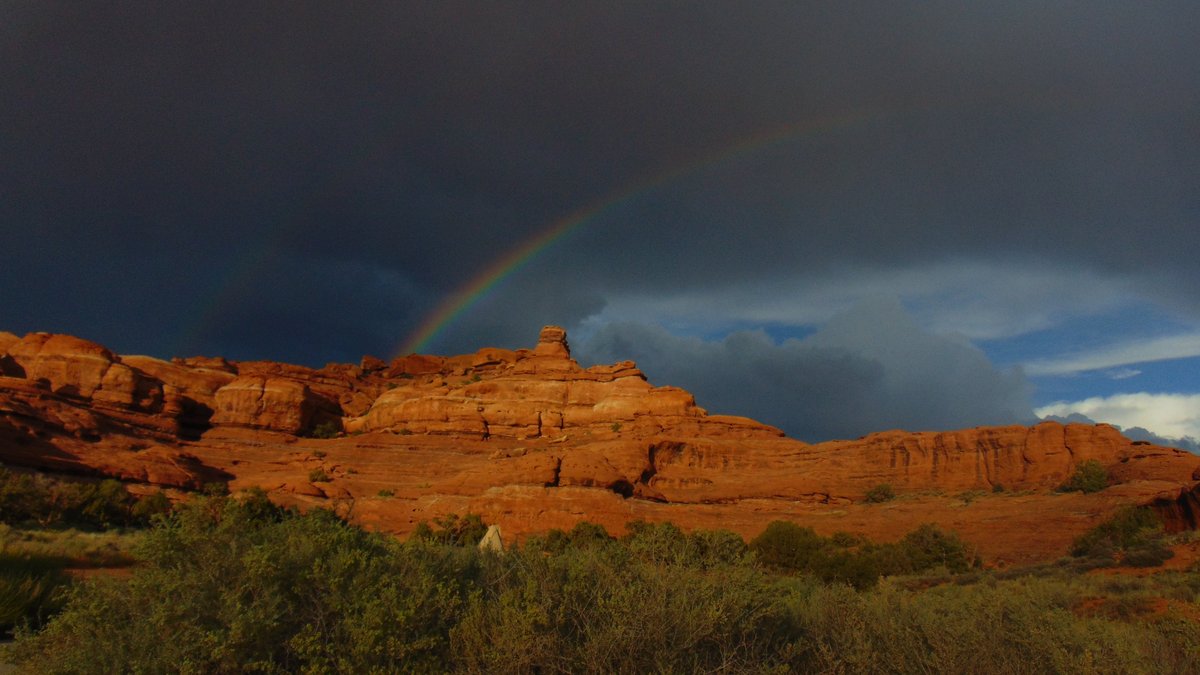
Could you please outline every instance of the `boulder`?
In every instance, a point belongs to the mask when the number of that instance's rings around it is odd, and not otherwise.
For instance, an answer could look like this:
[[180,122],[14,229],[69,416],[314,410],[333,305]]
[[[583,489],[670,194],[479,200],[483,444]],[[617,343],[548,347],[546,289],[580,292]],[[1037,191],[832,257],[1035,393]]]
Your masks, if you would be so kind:
[[101,345],[72,336],[44,333],[32,333],[17,341],[10,343],[6,351],[10,362],[5,374],[13,370],[25,379],[42,382],[55,394],[82,399],[91,399],[100,406],[156,411],[162,407],[162,384],[144,373],[121,362],[119,358]]
[[216,391],[214,396],[215,410],[211,420],[214,425],[224,425],[273,430],[296,434],[310,430],[314,424],[318,411],[328,407],[328,402],[316,396],[305,383],[289,379],[254,376],[240,376]]

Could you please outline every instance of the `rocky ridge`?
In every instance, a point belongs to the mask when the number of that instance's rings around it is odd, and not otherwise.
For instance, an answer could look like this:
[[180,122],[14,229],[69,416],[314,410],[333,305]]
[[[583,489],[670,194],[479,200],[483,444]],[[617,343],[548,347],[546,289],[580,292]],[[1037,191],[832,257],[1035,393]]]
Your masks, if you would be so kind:
[[[1073,536],[1124,503],[1154,504],[1176,529],[1197,527],[1200,458],[1179,450],[1132,442],[1111,427],[1056,423],[937,432],[886,431],[855,440],[808,444],[784,436],[779,430],[742,417],[708,414],[684,389],[652,386],[632,361],[584,368],[572,359],[564,330],[546,326],[533,350],[484,349],[461,356],[411,355],[388,361],[366,356],[359,365],[331,364],[319,369],[269,362],[233,362],[218,358],[161,359],[117,355],[97,344],[67,335],[0,333],[0,463],[37,470],[118,477],[139,491],[159,486],[187,491],[218,480],[236,490],[259,485],[282,503],[339,508],[360,523],[403,534],[425,519],[452,512],[479,511],[513,537],[587,519],[619,531],[631,518],[669,519],[686,526],[727,527],[752,537],[772,518],[794,519],[826,532],[843,529],[887,540],[928,519],[959,530],[993,557],[1032,558],[1060,555]],[[1088,459],[1107,466],[1115,484],[1096,495],[1058,495],[1051,490]],[[865,504],[864,494],[880,483],[890,483],[903,497],[886,505]]]

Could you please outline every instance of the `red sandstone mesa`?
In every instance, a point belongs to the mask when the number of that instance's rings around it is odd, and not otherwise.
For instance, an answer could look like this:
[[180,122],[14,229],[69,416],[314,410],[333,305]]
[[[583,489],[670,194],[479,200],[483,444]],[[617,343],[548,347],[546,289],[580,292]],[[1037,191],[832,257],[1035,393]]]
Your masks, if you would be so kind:
[[[478,511],[511,537],[592,519],[618,532],[631,519],[672,520],[686,527],[725,527],[753,537],[773,518],[796,520],[826,533],[841,529],[888,540],[928,520],[957,530],[992,560],[1030,560],[1061,555],[1074,537],[1125,503],[1154,504],[1174,529],[1197,526],[1200,458],[1183,451],[1131,442],[1110,426],[1043,424],[938,432],[887,431],[856,440],[806,444],[747,418],[708,414],[686,390],[651,385],[632,361],[583,368],[572,359],[564,330],[546,326],[533,350],[482,349],[473,354],[448,357],[417,355],[314,369],[270,362],[229,362],[219,358],[160,359],[117,355],[94,343],[65,335],[0,333],[0,462],[10,466],[119,478],[140,491],[151,485],[194,489],[211,480],[229,481],[233,490],[262,486],[280,503],[331,506],[372,527],[403,534],[421,520],[451,512]],[[1052,490],[1085,460],[1098,460],[1108,468],[1114,485],[1094,495],[1056,494]],[[864,504],[864,493],[880,483],[890,483],[903,498],[881,505]],[[336,439],[306,438],[318,427],[344,430]],[[331,480],[309,482],[315,468]]]

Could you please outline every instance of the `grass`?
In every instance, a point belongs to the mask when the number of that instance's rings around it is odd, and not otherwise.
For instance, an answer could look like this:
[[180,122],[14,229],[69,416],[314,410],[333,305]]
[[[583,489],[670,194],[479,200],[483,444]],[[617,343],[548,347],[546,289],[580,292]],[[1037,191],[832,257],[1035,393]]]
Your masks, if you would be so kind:
[[22,529],[0,524],[0,554],[5,555],[56,561],[64,567],[79,568],[99,568],[122,567],[131,565],[136,561],[132,551],[143,536],[142,532],[112,530],[100,532],[91,532],[72,529]]
[[964,505],[970,505],[975,500],[988,494],[981,490],[968,490],[957,495],[957,499],[961,499]]
[[8,634],[16,627],[26,625],[40,626],[48,617],[62,606],[65,591],[70,581],[59,559],[8,553],[0,553],[0,634]]
[[8,633],[20,626],[39,627],[62,606],[71,578],[67,569],[128,567],[136,562],[131,550],[142,538],[141,533],[112,531],[100,532],[86,532],[73,529],[22,529],[0,524],[0,634]]

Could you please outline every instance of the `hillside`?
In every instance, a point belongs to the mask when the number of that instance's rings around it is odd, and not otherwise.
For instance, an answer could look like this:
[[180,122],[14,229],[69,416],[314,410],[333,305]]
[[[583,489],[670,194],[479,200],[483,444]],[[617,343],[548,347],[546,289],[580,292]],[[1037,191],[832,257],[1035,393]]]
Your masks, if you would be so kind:
[[[165,360],[115,354],[98,344],[67,335],[0,333],[0,463],[42,471],[119,478],[137,493],[155,489],[194,490],[212,482],[227,482],[233,491],[259,485],[278,503],[330,507],[367,526],[404,535],[424,520],[450,513],[479,512],[511,538],[588,519],[619,532],[630,519],[669,520],[686,527],[727,528],[752,537],[773,519],[794,520],[825,534],[843,530],[887,541],[926,521],[957,531],[993,563],[1002,564],[1059,557],[1075,537],[1125,504],[1153,504],[1173,530],[1197,527],[1200,458],[1180,450],[1132,442],[1110,426],[1051,423],[938,432],[885,431],[854,440],[807,444],[751,419],[707,413],[684,389],[651,385],[632,361],[583,369],[571,358],[564,330],[546,326],[532,350],[485,349],[454,357],[411,355],[388,362],[365,356],[360,365],[332,364],[320,369],[270,362],[232,362],[218,357]],[[1055,488],[1087,459],[1107,467],[1112,485],[1096,494],[1056,493]],[[899,496],[883,504],[867,503],[866,492],[886,482]]]

